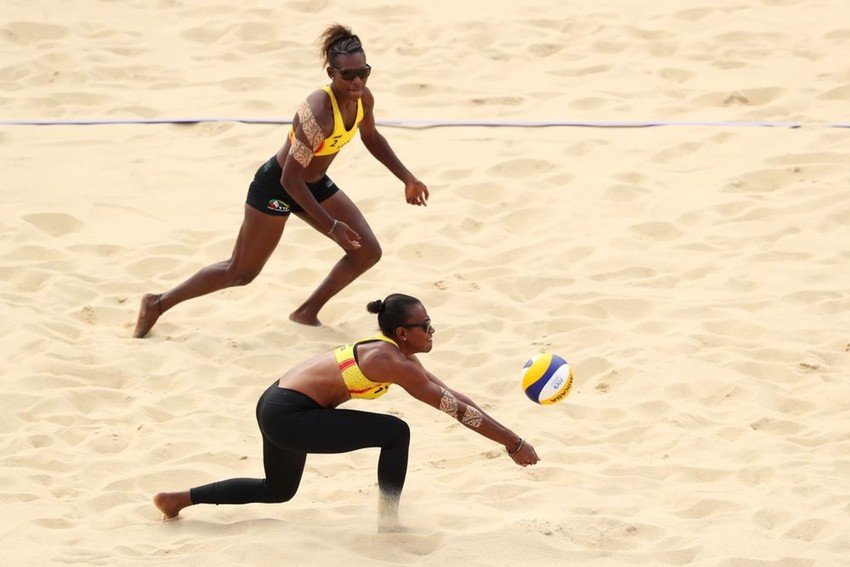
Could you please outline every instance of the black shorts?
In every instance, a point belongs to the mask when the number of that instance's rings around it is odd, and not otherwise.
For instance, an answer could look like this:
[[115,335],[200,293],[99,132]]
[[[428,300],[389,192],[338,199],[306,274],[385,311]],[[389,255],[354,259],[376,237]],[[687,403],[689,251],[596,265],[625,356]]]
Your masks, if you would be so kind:
[[[265,214],[276,216],[286,216],[292,213],[302,212],[303,208],[287,193],[281,184],[282,170],[275,155],[258,169],[249,187],[246,204]],[[335,194],[339,189],[329,177],[326,175],[318,181],[306,183],[313,196],[320,203]]]

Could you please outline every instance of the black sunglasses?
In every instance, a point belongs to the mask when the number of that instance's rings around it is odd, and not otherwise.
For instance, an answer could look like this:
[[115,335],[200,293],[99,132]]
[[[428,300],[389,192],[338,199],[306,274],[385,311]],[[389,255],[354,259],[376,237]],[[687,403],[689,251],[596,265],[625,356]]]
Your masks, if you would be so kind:
[[346,81],[351,81],[356,77],[360,77],[361,79],[365,79],[370,76],[371,70],[371,66],[367,64],[362,67],[358,69],[341,69],[333,67],[331,68],[338,72],[340,78]]
[[408,324],[404,324],[398,325],[407,329],[419,327],[425,332],[428,333],[431,328],[432,322],[430,318],[429,318],[419,323]]

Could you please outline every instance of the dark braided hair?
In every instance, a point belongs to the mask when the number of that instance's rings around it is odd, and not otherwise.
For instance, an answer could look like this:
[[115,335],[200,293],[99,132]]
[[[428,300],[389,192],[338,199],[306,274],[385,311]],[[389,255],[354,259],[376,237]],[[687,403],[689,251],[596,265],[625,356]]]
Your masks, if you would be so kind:
[[400,326],[404,325],[412,307],[421,304],[420,300],[414,297],[399,293],[395,293],[388,296],[383,300],[378,299],[367,304],[367,310],[371,313],[377,314],[379,328],[384,335],[390,338],[394,338],[394,331]]
[[362,45],[358,36],[353,34],[349,28],[340,24],[333,24],[325,30],[319,38],[321,49],[322,60],[326,66],[333,66],[335,58],[340,55],[345,55],[354,53],[363,52]]

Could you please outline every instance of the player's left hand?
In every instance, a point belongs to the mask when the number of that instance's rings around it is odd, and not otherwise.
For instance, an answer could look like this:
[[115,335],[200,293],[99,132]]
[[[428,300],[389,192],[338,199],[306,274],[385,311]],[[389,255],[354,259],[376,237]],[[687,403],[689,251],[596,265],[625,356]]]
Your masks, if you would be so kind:
[[521,448],[513,454],[509,452],[509,456],[513,459],[516,464],[525,467],[531,465],[535,465],[540,460],[535,450],[530,443],[523,441]]
[[425,184],[415,178],[405,183],[405,196],[408,204],[420,206],[427,206],[427,200],[429,196],[429,192]]

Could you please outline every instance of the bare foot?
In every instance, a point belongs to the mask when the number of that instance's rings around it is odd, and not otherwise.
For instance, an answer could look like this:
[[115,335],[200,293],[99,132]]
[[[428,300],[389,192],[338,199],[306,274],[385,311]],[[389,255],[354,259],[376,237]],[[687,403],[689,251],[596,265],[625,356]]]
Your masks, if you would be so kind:
[[157,493],[153,498],[153,502],[157,508],[163,513],[163,519],[171,519],[176,518],[181,510],[186,507],[192,505],[190,494],[187,490],[187,492],[163,493]]
[[161,294],[152,294],[148,293],[143,296],[141,300],[140,308],[136,324],[133,335],[134,338],[144,338],[155,324],[162,313],[160,303]]
[[298,309],[290,314],[289,319],[294,322],[305,325],[310,326],[318,327],[322,325],[321,321],[317,318],[316,314],[308,313],[302,309]]

